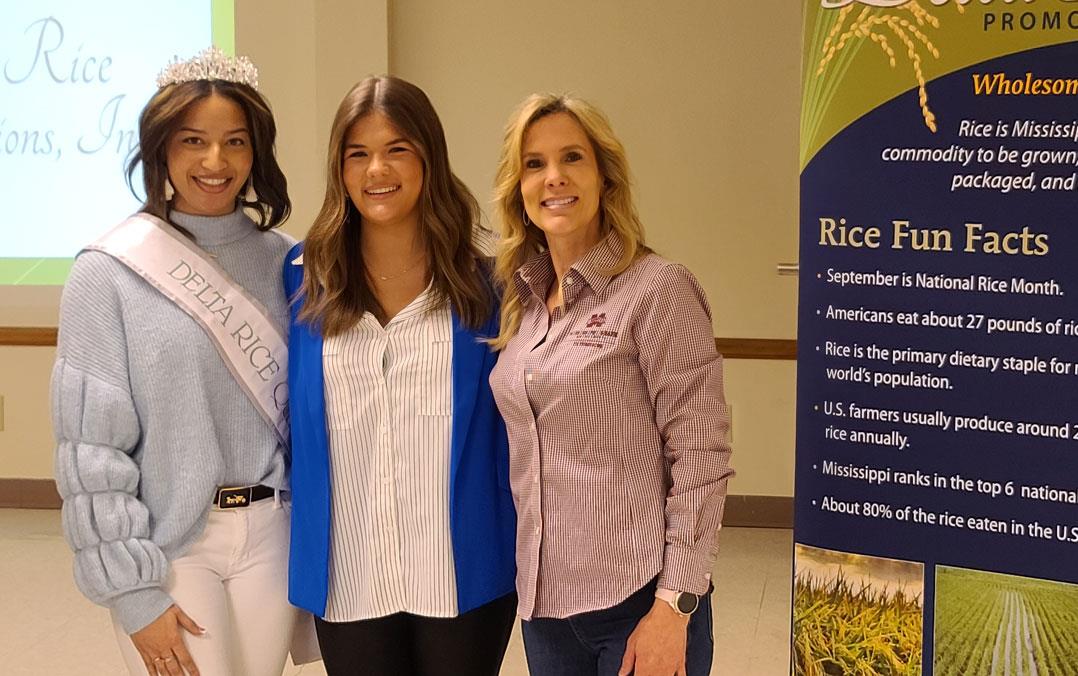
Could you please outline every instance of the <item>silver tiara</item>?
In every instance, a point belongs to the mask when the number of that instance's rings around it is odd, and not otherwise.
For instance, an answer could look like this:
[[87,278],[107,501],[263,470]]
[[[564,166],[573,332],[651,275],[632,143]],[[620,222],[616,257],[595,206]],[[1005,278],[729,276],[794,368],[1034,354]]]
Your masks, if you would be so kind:
[[182,61],[177,57],[158,74],[156,81],[158,88],[163,88],[169,85],[201,80],[218,80],[244,84],[256,89],[258,84],[258,70],[246,56],[235,57],[227,55],[216,47],[209,47],[189,60]]

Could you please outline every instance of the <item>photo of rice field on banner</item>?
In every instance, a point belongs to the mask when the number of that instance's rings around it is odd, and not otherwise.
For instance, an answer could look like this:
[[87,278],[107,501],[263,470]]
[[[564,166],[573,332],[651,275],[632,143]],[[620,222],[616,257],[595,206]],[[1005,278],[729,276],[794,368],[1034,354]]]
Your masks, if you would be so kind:
[[923,564],[842,552],[796,544],[795,552],[793,665],[795,676],[813,676],[859,674],[914,676],[922,673]]
[[936,570],[934,672],[938,676],[963,676],[981,674],[1008,676],[1022,674],[1026,676],[1067,675],[1078,674],[1078,585],[1002,574],[941,566]]

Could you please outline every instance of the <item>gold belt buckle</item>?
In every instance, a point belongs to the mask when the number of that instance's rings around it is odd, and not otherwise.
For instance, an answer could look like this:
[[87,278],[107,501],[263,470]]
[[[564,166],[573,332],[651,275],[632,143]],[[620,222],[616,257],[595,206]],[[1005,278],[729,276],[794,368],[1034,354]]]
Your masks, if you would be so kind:
[[219,509],[229,509],[248,506],[251,502],[252,493],[253,491],[252,487],[230,487],[219,489],[217,505]]

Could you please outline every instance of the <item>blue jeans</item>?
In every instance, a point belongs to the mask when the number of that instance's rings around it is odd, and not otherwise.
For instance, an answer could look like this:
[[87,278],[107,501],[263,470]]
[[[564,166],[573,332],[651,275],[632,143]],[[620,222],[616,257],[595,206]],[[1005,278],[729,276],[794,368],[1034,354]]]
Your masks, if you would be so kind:
[[[535,676],[616,676],[623,660],[628,638],[639,622],[653,606],[656,585],[654,580],[612,608],[578,614],[564,619],[538,618],[522,622],[522,631],[529,672]],[[707,676],[711,670],[713,649],[711,591],[701,599],[699,608],[692,616],[688,625],[686,666],[688,676]]]

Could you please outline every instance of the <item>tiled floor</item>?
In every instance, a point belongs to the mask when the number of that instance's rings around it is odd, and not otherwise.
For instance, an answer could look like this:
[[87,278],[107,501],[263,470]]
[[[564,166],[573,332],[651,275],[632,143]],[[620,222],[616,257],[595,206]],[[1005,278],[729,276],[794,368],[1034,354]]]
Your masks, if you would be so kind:
[[[71,554],[61,536],[58,511],[0,510],[0,663],[2,672],[11,676],[122,676],[123,671],[106,612],[85,600],[76,590],[71,578]],[[787,676],[789,672],[790,581],[791,533],[785,530],[751,529],[726,529],[722,535],[723,549],[715,575],[717,590],[714,597],[716,650],[714,674],[725,676]],[[502,675],[522,676],[527,673],[518,630],[514,633]],[[320,664],[300,668],[289,666],[286,675],[319,676],[325,673]]]

